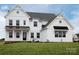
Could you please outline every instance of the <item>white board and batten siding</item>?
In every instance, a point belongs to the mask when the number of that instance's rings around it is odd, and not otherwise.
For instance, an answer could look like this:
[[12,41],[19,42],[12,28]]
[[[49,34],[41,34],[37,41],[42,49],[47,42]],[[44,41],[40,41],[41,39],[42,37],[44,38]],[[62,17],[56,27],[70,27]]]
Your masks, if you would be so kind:
[[[60,15],[56,17],[47,27],[47,29],[42,31],[41,34],[41,39],[44,39],[42,40],[41,41],[45,42],[47,39],[47,41],[52,42],[73,42],[73,29],[70,24],[66,21],[62,15]],[[55,31],[54,33],[55,29],[54,31],[54,26],[67,26],[68,28],[68,30],[66,34],[66,37],[62,38],[63,37],[58,38],[60,37],[55,37]],[[60,22],[61,20],[61,24]],[[45,40],[45,39],[46,39],[46,40]]]

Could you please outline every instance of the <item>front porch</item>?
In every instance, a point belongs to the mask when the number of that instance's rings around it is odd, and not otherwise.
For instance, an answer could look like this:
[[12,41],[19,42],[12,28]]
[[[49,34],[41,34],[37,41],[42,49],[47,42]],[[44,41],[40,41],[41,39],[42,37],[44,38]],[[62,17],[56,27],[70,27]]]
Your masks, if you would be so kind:
[[6,26],[6,30],[7,34],[6,32],[7,37],[6,41],[27,41],[27,36],[29,32],[30,28],[25,26]]

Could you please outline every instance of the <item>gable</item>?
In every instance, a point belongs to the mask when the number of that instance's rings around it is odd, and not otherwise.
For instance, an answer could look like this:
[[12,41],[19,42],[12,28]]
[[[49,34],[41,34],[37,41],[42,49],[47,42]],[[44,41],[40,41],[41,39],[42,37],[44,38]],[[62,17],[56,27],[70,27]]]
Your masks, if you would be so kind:
[[16,5],[15,8],[14,8],[7,13],[6,17],[9,17],[7,16],[12,17],[30,17],[27,13],[23,12],[25,11],[21,9],[21,7]]
[[54,20],[50,22],[50,23],[47,27],[47,28],[51,28],[53,26],[66,26],[70,29],[74,29],[73,28],[69,22],[65,19],[64,18],[62,15],[58,15]]

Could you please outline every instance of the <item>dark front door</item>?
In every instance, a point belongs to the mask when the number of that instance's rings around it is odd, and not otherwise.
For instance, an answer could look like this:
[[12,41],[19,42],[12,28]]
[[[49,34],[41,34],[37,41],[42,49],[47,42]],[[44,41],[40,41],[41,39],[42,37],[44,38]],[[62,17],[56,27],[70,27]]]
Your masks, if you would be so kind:
[[25,32],[23,32],[23,40],[26,40],[27,38],[27,33]]

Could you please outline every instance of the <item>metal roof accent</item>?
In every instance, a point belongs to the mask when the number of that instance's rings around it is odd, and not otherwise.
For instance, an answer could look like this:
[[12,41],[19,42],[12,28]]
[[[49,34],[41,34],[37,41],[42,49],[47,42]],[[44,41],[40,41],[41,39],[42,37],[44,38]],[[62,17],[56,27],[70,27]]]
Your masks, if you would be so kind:
[[55,30],[56,29],[68,30],[68,27],[66,26],[53,26]]

